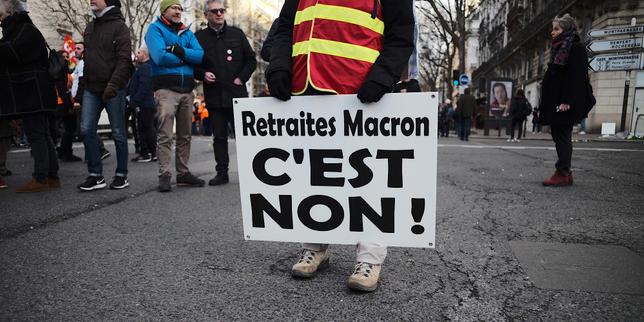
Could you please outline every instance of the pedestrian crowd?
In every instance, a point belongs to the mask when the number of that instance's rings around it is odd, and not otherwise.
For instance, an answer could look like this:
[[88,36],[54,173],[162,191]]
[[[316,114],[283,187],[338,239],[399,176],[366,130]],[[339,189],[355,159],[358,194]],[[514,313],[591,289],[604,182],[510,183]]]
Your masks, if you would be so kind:
[[[212,135],[216,175],[207,182],[212,187],[230,182],[228,139],[234,135],[233,98],[248,97],[246,85],[257,66],[255,53],[243,31],[227,23],[224,0],[207,0],[203,9],[208,26],[194,33],[182,21],[184,9],[180,0],[161,0],[159,17],[147,27],[144,47],[136,49],[133,63],[130,34],[119,0],[91,0],[92,17],[83,34],[83,41],[76,43],[72,70],[66,64],[60,77],[58,57],[67,54],[51,50],[20,0],[0,0],[0,18],[3,34],[0,44],[0,146],[0,188],[7,186],[1,178],[12,173],[6,168],[6,156],[11,143],[11,126],[19,120],[30,146],[34,164],[32,178],[16,192],[40,192],[61,187],[58,162],[87,162],[87,178],[76,186],[81,191],[128,188],[128,162],[158,162],[158,191],[167,193],[173,190],[173,177],[177,186],[202,187],[207,183],[190,172],[191,140],[195,134]],[[305,0],[286,0],[263,45],[260,56],[269,63],[266,73],[267,86],[262,92],[283,101],[299,95],[354,94],[364,104],[377,102],[387,93],[421,91],[418,82],[418,59],[415,48],[418,32],[411,0],[387,0],[329,1]],[[549,102],[540,124],[551,124],[560,160],[551,184],[572,183],[570,168],[570,124],[576,117],[560,121],[553,113],[555,103],[565,109],[576,106],[574,88],[567,100]],[[356,249],[356,263],[348,281],[351,290],[375,291],[387,252],[386,246],[371,242],[358,242]],[[454,103],[446,100],[439,112],[439,136],[449,136],[451,118],[456,120],[456,132],[461,140],[468,142],[473,119],[477,121],[481,104],[467,88]],[[556,28],[565,30],[553,41],[554,67],[549,67],[546,90],[559,90],[562,76],[556,66],[583,60],[572,23],[566,18],[557,22]],[[294,277],[309,278],[330,264],[329,244],[302,244],[302,252],[290,271]],[[116,154],[116,167],[108,186],[102,161],[110,156],[97,133],[99,120],[103,109],[107,114]],[[512,140],[517,125],[522,136],[521,124],[532,111],[520,90],[502,111],[512,118]],[[128,156],[128,126],[133,129],[136,155],[132,160]],[[84,144],[84,159],[73,153],[72,142],[79,138]],[[203,97],[195,97],[195,88],[199,81],[203,84]],[[313,23],[318,18],[324,23]]]

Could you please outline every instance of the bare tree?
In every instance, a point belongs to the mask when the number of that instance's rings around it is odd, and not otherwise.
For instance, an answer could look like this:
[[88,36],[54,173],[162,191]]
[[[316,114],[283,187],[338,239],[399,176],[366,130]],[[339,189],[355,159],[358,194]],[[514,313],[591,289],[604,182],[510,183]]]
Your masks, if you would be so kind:
[[[57,26],[68,27],[75,34],[82,35],[91,17],[89,6],[90,1],[86,0],[50,0],[46,1],[36,2],[33,5],[52,13],[52,18],[51,22]],[[121,0],[122,5],[121,10],[130,29],[130,35],[132,40],[133,48],[137,48],[141,46],[146,28],[153,20],[158,9],[160,0]]]
[[458,68],[460,73],[465,73],[465,67],[466,45],[467,37],[466,20],[468,16],[473,10],[475,6],[475,1],[469,0],[421,0],[430,4],[432,10],[427,12],[431,20],[436,22],[441,30],[449,36],[456,47],[459,57],[459,61]]
[[[419,52],[421,78],[432,90],[445,89],[449,97],[452,93],[451,78],[450,76],[453,62],[456,52],[452,37],[446,30],[442,28],[439,20],[435,18],[432,7],[423,4],[424,1],[419,1],[417,17],[425,23],[420,25],[421,31],[419,35],[419,44],[421,44]],[[440,77],[444,83],[442,85],[437,82]]]

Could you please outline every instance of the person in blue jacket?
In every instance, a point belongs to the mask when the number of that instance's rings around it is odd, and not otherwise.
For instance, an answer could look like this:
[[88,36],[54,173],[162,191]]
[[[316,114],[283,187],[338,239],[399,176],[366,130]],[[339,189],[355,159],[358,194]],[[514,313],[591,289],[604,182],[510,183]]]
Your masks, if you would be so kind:
[[171,157],[174,119],[176,119],[176,147],[175,158],[177,176],[176,181],[177,185],[181,185],[203,187],[206,182],[190,173],[188,166],[191,144],[191,131],[192,105],[194,98],[193,92],[195,84],[193,67],[201,64],[203,59],[203,50],[192,31],[181,22],[183,8],[179,0],[163,0],[160,4],[161,15],[155,22],[150,25],[145,37],[151,60],[150,65],[155,99],[158,111],[158,120],[159,124],[157,153],[159,164],[159,192],[171,192]]

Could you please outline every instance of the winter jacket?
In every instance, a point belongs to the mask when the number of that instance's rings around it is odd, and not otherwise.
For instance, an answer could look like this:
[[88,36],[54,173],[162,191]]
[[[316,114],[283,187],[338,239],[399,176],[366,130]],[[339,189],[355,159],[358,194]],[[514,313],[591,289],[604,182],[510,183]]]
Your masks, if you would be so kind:
[[238,97],[247,97],[248,95],[245,85],[236,85],[232,82],[238,77],[244,84],[250,79],[257,65],[255,53],[251,47],[245,34],[241,29],[225,24],[219,32],[209,27],[197,32],[196,37],[204,49],[204,57],[203,64],[195,69],[196,79],[203,80],[205,72],[213,72],[217,80],[211,84],[204,82],[204,94],[207,108],[232,108],[233,104],[232,99]]
[[[180,93],[191,93],[195,86],[194,77],[194,67],[202,63],[203,57],[203,49],[195,37],[194,33],[187,27],[183,26],[178,29],[164,22],[163,18],[159,17],[155,22],[151,24],[146,34],[145,39],[150,55],[150,64],[154,90],[167,89]],[[183,48],[185,52],[184,58],[180,58],[166,49],[176,43]]]
[[279,23],[279,19],[275,19],[272,24],[268,33],[266,39],[265,39],[261,49],[261,59],[267,62],[270,62],[270,58],[273,45],[274,37]]
[[85,51],[83,77],[84,78],[85,90],[98,94],[103,92],[110,82],[119,89],[125,89],[133,69],[131,57],[132,50],[130,34],[130,30],[125,23],[125,20],[118,7],[114,7],[101,16],[94,19],[87,25],[84,34]]
[[[573,125],[579,122],[586,117],[589,110],[589,103],[587,97],[587,73],[588,59],[586,49],[581,43],[575,42],[572,46],[569,55],[568,61],[565,66],[549,64],[542,83],[541,104],[539,109],[540,113],[540,121],[542,125],[553,125],[564,126]],[[565,112],[556,112],[556,107],[563,103],[570,104],[571,109]]]
[[525,114],[529,107],[529,103],[525,97],[518,96],[511,98],[511,105],[509,114],[511,119],[518,120],[522,120],[526,119],[527,115]]
[[51,112],[56,110],[57,99],[56,90],[47,70],[48,66],[48,52],[46,43],[41,33],[33,24],[27,13],[17,13],[4,19],[1,24],[3,36],[0,40],[0,117],[12,118],[27,114],[41,112]]
[[139,66],[132,77],[128,89],[128,93],[130,97],[130,105],[137,107],[155,109],[155,105],[150,64],[149,61]]
[[[373,81],[385,87],[392,88],[399,80],[402,72],[409,61],[414,45],[414,27],[413,4],[411,0],[372,0],[381,2],[383,16],[383,21],[385,26],[383,48],[368,74],[365,82]],[[270,79],[273,73],[281,71],[292,73],[292,50],[294,19],[300,0],[286,0],[279,17],[279,24],[274,38],[269,67],[266,72],[267,79]]]
[[478,105],[474,96],[470,95],[462,95],[457,102],[457,107],[456,112],[460,118],[471,118]]

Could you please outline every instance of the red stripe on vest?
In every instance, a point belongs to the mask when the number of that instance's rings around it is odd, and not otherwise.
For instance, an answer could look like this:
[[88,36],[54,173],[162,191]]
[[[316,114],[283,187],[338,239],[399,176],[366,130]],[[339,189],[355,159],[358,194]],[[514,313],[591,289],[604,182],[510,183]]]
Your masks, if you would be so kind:
[[366,78],[372,64],[367,62],[358,61],[335,56],[315,53],[311,53],[310,65],[311,79],[315,80],[314,84],[318,88],[335,90],[339,94],[356,94]]
[[349,23],[322,19],[316,19],[315,24],[315,28],[313,32],[313,38],[337,41],[370,48],[379,51],[381,50],[383,44],[383,40],[380,34],[370,29],[357,25]]
[[293,44],[303,41],[309,40],[310,34],[311,33],[312,21],[306,21],[304,22],[303,22],[298,25],[294,26],[293,33]]

